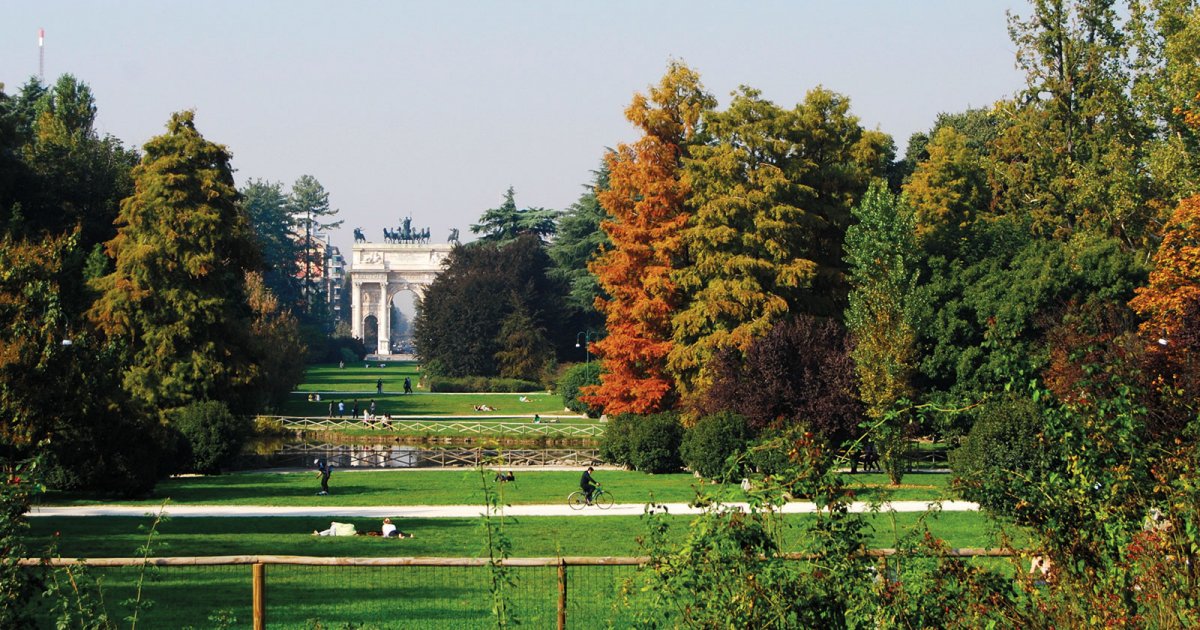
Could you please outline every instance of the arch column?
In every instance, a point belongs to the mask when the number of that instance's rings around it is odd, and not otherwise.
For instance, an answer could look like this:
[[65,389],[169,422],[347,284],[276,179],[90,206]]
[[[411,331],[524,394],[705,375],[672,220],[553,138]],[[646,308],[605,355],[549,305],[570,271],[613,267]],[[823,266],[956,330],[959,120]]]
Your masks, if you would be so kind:
[[353,280],[351,290],[352,305],[351,322],[351,336],[360,340],[364,338],[363,324],[363,320],[365,316],[362,311],[362,282],[357,280]]
[[391,355],[390,340],[390,325],[391,303],[388,281],[384,280],[379,283],[380,297],[377,316],[378,322],[378,333],[377,354],[382,355]]

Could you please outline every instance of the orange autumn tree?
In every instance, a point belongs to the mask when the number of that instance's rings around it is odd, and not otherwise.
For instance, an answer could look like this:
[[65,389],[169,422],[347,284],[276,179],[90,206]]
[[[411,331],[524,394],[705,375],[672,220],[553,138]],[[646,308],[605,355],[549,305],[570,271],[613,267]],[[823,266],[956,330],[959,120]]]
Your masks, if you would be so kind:
[[1179,405],[1188,417],[1195,417],[1194,398],[1200,394],[1200,360],[1191,356],[1200,351],[1200,325],[1196,322],[1200,313],[1200,195],[1194,195],[1181,201],[1164,227],[1160,246],[1154,257],[1155,266],[1147,286],[1138,288],[1130,305],[1144,320],[1140,326],[1141,336],[1147,340],[1150,354],[1148,364],[1159,393],[1164,395],[1167,402]]
[[604,409],[606,413],[652,413],[670,408],[676,401],[675,383],[666,370],[666,358],[672,347],[671,317],[678,304],[678,290],[670,278],[682,252],[681,234],[688,217],[685,205],[690,189],[682,174],[682,161],[694,139],[702,113],[715,107],[715,99],[703,89],[698,74],[683,63],[672,62],[659,84],[650,88],[649,95],[637,94],[624,114],[644,134],[633,145],[622,144],[605,159],[611,172],[609,189],[598,194],[598,200],[609,218],[600,224],[612,243],[588,266],[609,298],[596,298],[597,310],[605,316],[607,335],[591,345],[602,364],[601,384],[585,389],[581,400]]

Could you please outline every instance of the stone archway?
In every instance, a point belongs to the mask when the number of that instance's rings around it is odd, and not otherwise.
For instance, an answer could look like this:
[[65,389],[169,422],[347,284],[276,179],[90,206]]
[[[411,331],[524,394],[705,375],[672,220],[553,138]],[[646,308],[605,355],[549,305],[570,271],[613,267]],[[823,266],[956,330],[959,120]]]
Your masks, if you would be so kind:
[[353,248],[350,272],[352,311],[352,336],[363,340],[364,321],[369,314],[377,319],[379,334],[374,353],[384,356],[391,355],[390,325],[392,297],[403,291],[412,291],[419,300],[425,289],[442,269],[442,263],[452,248],[452,244],[396,244],[356,243]]

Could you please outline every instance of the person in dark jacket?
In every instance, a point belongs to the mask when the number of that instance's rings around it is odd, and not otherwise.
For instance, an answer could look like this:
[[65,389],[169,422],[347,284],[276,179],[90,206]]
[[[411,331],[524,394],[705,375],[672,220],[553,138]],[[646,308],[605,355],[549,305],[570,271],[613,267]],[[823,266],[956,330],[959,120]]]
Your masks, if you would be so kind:
[[592,467],[588,467],[586,471],[582,474],[580,482],[580,488],[585,492],[587,504],[590,505],[592,500],[593,493],[597,485],[592,475],[593,469]]

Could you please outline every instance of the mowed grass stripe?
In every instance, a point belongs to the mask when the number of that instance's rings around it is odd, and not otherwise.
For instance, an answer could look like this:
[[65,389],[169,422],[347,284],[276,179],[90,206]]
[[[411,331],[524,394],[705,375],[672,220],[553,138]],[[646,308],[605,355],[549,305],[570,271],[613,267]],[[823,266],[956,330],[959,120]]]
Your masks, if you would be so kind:
[[[299,507],[483,504],[482,483],[493,484],[490,469],[481,476],[475,469],[400,470],[361,471],[336,469],[330,480],[330,496],[314,496],[320,485],[315,471],[234,473],[224,475],[170,478],[159,483],[152,496],[140,500],[122,501],[62,493],[49,493],[41,502],[47,505],[88,505],[107,504],[157,506],[168,500],[175,505],[246,505]],[[654,475],[630,471],[600,470],[595,475],[620,503],[675,503],[692,501],[699,492],[722,495],[725,500],[742,501],[746,496],[736,484],[712,484],[685,473]],[[907,474],[901,487],[892,489],[881,474],[845,475],[855,500],[935,500],[952,498],[947,486],[949,475],[933,473]],[[521,471],[516,471],[516,480],[498,487],[505,503],[513,505],[555,504],[564,502],[568,494],[578,488],[581,471]]]

